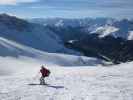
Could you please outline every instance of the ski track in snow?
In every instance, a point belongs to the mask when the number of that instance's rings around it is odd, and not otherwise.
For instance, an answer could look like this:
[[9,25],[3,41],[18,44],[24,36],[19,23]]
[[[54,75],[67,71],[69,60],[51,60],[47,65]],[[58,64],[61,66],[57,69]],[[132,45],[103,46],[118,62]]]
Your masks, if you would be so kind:
[[[77,67],[72,68],[70,67],[60,67],[62,66],[56,67],[50,67],[52,73],[50,77],[46,79],[48,84],[50,84],[48,86],[38,85],[39,81],[39,79],[38,81],[39,76],[34,79],[30,77],[22,77],[25,75],[22,73],[17,75],[7,76],[0,77],[0,100],[133,100],[133,72],[132,67],[129,63],[130,67],[125,64],[121,65],[123,66],[103,67],[81,67],[83,68]],[[35,85],[30,85],[30,84],[34,84]]]

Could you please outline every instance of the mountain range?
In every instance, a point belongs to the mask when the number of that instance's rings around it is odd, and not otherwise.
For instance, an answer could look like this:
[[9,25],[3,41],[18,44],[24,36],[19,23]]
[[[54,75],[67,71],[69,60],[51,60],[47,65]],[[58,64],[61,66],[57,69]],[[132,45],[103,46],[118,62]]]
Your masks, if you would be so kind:
[[[133,47],[133,21],[131,20],[125,19],[119,20],[111,18],[98,18],[92,19],[94,18],[75,19],[53,18],[46,19],[42,18],[28,19],[21,19],[14,16],[12,16],[5,14],[0,14],[0,39],[1,43],[7,46],[9,45],[3,41],[3,39],[15,42],[32,48],[47,52],[54,53],[62,53],[78,55],[82,55],[90,57],[95,57],[109,61],[114,62],[112,63],[118,64],[122,62],[132,61],[133,59],[133,51],[132,53]],[[7,56],[3,49],[0,54],[3,56]],[[23,55],[22,51],[18,52],[17,50],[17,56],[20,55],[18,54]],[[6,51],[8,49],[2,46],[4,45],[0,45],[0,48],[5,48]],[[10,51],[11,53],[15,53],[14,51]]]
[[28,20],[34,23],[38,23],[43,25],[53,31],[53,33],[57,34],[61,39],[64,43],[66,47],[76,50],[83,53],[84,55],[89,56],[97,57],[111,61],[116,64],[119,63],[123,62],[132,61],[133,59],[133,51],[132,53],[133,47],[133,21],[131,20],[125,19],[117,20],[119,19],[107,18],[95,18],[73,19],[56,18],[50,19],[51,18],[47,19],[37,18]]
[[39,23],[45,25],[43,26],[47,26],[59,28],[80,28],[80,30],[87,34],[98,34],[100,38],[110,35],[116,38],[118,37],[128,40],[133,40],[133,21],[131,20],[125,19],[119,20],[111,18],[98,18],[92,19],[92,18],[76,19],[70,19],[56,18],[50,19],[37,18],[33,19],[28,20],[35,23]]
[[[50,23],[53,22],[53,25],[37,22],[39,23],[32,22],[28,20],[22,19],[12,16],[5,14],[1,14],[0,17],[0,100],[51,100],[132,100],[133,96],[133,54],[132,55],[133,45],[133,40],[125,38],[119,37],[115,37],[111,34],[118,31],[119,27],[108,25],[99,25],[99,27],[93,28],[89,28],[92,26],[87,26],[87,20],[83,19],[86,25],[80,24],[80,25],[70,21],[67,23],[73,26],[65,25],[64,21],[59,21],[58,24],[52,21],[46,20]],[[46,84],[41,86],[40,81],[41,74],[40,71],[42,65],[46,68],[50,70],[51,74],[47,77],[45,79]],[[126,62],[121,64],[117,65],[112,64],[111,62],[116,64],[123,62]],[[101,20],[99,23],[103,24]],[[79,20],[78,18],[73,20]],[[84,54],[86,56],[80,56]],[[112,61],[108,62],[104,60]],[[132,62],[127,62],[128,61],[132,61]],[[80,54],[77,56],[75,55]]]
[[66,48],[62,43],[61,39],[55,34],[50,30],[49,29],[44,27],[44,26],[39,24],[31,23],[23,19],[18,18],[14,16],[12,16],[5,14],[1,14],[0,17],[0,37],[22,44],[30,47],[44,51],[51,52],[69,53],[74,53],[74,51]]

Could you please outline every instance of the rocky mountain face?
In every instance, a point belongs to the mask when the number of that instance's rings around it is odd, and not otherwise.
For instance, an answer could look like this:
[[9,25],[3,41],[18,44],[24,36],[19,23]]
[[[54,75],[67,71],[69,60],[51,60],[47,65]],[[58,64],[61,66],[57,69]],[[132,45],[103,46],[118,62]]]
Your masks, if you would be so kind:
[[133,21],[131,20],[124,19],[122,20],[118,20],[110,18],[99,18],[93,19],[89,18],[83,19],[68,19],[57,18],[53,19],[35,19],[31,20],[35,23],[39,23],[42,24],[49,29],[59,36],[64,43],[67,48],[70,48],[81,52],[85,54],[83,55],[97,57],[111,61],[114,63],[118,63],[116,64],[123,62],[132,61],[133,59],[133,51],[132,53],[133,47]]
[[0,14],[0,37],[22,44],[30,47],[44,51],[51,52],[69,53],[74,53],[74,51],[68,49],[64,47],[64,46],[61,39],[54,33],[48,28],[44,27],[44,26],[39,24],[31,23],[25,20],[12,16],[10,16],[6,14]]
[[132,20],[122,19],[124,20],[119,20],[108,18],[99,18],[93,19],[89,18],[83,19],[65,19],[61,18],[49,19],[38,19],[26,20],[20,19],[16,17],[7,15],[8,14],[0,14],[0,37],[9,40],[40,50],[50,52],[68,53],[75,54],[80,54],[76,52],[79,52],[87,56],[96,57],[106,60],[111,61],[117,64],[123,62],[132,61],[133,59],[133,51],[132,53],[133,47],[133,22]]

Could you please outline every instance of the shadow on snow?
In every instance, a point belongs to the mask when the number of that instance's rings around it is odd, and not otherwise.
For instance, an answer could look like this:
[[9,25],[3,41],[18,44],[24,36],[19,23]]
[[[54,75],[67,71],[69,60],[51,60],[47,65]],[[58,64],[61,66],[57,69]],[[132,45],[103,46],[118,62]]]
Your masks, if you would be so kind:
[[[47,84],[41,86],[45,86],[50,87],[52,88],[59,89],[66,88],[63,86],[58,86]],[[33,86],[41,85],[42,84],[33,83],[31,84],[27,84]]]

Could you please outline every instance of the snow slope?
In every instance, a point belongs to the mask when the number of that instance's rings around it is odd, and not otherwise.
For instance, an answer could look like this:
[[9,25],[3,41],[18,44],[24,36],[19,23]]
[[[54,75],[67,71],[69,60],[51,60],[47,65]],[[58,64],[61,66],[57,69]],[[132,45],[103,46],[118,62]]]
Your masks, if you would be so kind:
[[[10,63],[13,62],[18,62],[22,63],[30,60],[30,61],[39,62],[41,66],[41,64],[56,65],[71,66],[90,65],[94,66],[98,64],[104,64],[104,61],[100,60],[101,59],[92,58],[81,56],[66,55],[64,54],[51,53],[43,52],[29,47],[22,45],[10,40],[0,37],[0,54],[1,64],[3,64],[2,62],[3,62],[4,60],[5,64],[8,64],[8,68],[4,67],[1,70],[0,68],[0,74],[2,73],[6,73],[9,71],[5,72],[3,70],[13,69],[12,70],[13,72],[12,73],[16,72],[15,68],[12,66],[17,66],[13,64],[15,63]],[[19,66],[21,66],[22,65],[17,65]],[[11,69],[10,67],[11,65]],[[4,65],[3,65],[4,66],[6,65]]]
[[[49,78],[46,78],[46,82],[50,85],[44,86],[39,85],[39,74],[37,74],[39,69],[39,63],[28,60],[14,61],[14,62],[8,59],[8,63],[6,63],[5,64],[6,60],[0,60],[1,62],[0,67],[2,67],[3,63],[6,67],[9,64],[15,63],[14,64],[16,68],[19,73],[13,74],[15,75],[0,76],[0,100],[133,100],[133,70],[133,66],[132,68],[133,63],[122,64],[117,66],[104,67],[100,66],[90,66],[82,67],[84,66],[70,67],[46,65],[51,70],[51,74]],[[17,68],[17,67],[23,67],[21,72]],[[28,67],[27,68],[22,66],[24,66],[24,65]],[[17,66],[17,65],[21,65],[21,66]]]
[[[0,38],[0,47],[3,46],[6,54],[10,50],[12,55],[4,56],[0,56],[0,100],[133,100],[133,67],[133,62],[112,66],[106,66],[108,67],[103,66],[98,62],[100,61],[93,58],[82,57],[67,55],[51,53],[48,53],[40,51],[21,45],[9,40],[2,38]],[[39,79],[40,75],[38,72],[42,63],[43,64],[52,71],[50,77],[46,78],[46,82],[50,85],[44,86],[39,85]],[[19,56],[15,57],[13,55],[16,52],[12,52],[15,50],[17,52],[24,52],[19,54]],[[4,50],[1,47],[0,51]]]

